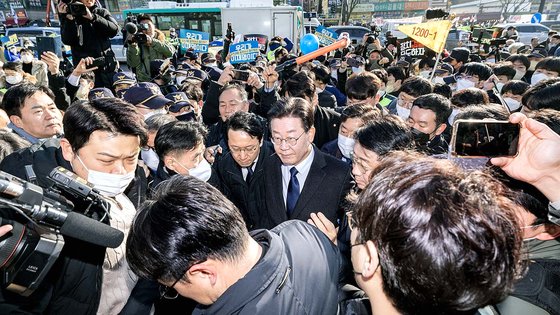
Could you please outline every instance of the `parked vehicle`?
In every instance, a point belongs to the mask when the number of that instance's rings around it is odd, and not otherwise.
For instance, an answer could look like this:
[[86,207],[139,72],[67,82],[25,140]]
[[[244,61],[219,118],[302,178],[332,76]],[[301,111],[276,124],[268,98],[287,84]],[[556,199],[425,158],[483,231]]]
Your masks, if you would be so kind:
[[126,63],[126,50],[124,47],[124,43],[122,35],[117,35],[111,39],[111,47],[114,53],[116,58],[121,64]]
[[550,28],[538,23],[509,23],[507,24],[498,24],[493,27],[494,32],[493,35],[494,38],[498,38],[502,37],[503,31],[511,26],[515,27],[519,35],[518,41],[529,46],[533,37],[539,37],[539,43],[547,39]]
[[332,26],[328,28],[328,29],[335,32],[339,35],[343,33],[343,32],[347,32],[349,35],[353,45],[359,44],[362,40],[364,35],[368,33],[371,33],[371,29],[367,28],[368,27],[356,26]]
[[15,28],[7,28],[5,34],[6,36],[17,35],[18,39],[19,39],[21,44],[24,38],[30,39],[35,45],[36,41],[36,37],[41,36],[60,36],[60,28],[54,27],[17,27]]

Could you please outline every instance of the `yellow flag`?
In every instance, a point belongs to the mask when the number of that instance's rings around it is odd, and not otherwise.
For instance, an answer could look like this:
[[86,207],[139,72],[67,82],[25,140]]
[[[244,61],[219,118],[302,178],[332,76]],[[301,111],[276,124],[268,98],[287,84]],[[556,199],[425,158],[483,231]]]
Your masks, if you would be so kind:
[[424,23],[403,25],[398,27],[399,30],[413,39],[418,42],[431,49],[437,53],[441,53],[443,51],[451,26],[451,20],[439,20],[437,21],[432,21]]

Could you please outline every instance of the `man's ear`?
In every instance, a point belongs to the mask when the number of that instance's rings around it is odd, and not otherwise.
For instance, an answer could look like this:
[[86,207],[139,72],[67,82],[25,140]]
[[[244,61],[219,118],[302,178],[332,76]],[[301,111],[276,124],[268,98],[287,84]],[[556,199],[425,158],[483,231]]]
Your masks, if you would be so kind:
[[175,171],[175,159],[170,155],[166,155],[163,160],[164,164],[165,167],[173,171]]
[[362,275],[366,278],[372,278],[378,268],[379,264],[379,257],[377,249],[375,245],[372,241],[368,241],[364,244],[365,246],[365,255],[367,255],[367,260],[366,258],[363,264]]
[[545,226],[545,231],[535,236],[535,238],[543,241],[556,239],[556,238],[560,237],[560,226],[555,224],[550,223],[546,223]]
[[308,133],[309,139],[309,141],[312,143],[314,139],[316,130],[314,126],[313,126],[309,129]]
[[435,134],[438,135],[439,135],[443,133],[447,127],[447,124],[446,123],[443,123],[436,129]]
[[23,129],[23,123],[21,117],[20,117],[16,115],[13,115],[9,116],[9,118],[12,123],[19,128]]
[[71,146],[71,145],[67,139],[66,138],[62,138],[60,141],[60,145],[63,156],[64,159],[70,162],[74,160],[75,153]]
[[190,279],[196,277],[202,279],[208,279],[212,286],[216,284],[218,276],[218,267],[214,260],[208,260],[198,264],[193,265],[187,272]]

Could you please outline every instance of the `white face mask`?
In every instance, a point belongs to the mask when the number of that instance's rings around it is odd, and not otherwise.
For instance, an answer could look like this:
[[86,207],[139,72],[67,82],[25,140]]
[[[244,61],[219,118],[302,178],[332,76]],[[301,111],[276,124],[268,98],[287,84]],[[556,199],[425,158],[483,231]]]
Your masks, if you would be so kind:
[[338,69],[331,69],[331,76],[333,79],[337,79],[338,77]]
[[359,73],[363,72],[363,68],[361,67],[352,67],[352,69],[353,73],[357,74],[361,74]]
[[469,80],[465,79],[461,79],[457,80],[457,86],[456,90],[458,91],[469,88],[475,87],[475,83]]
[[504,85],[504,83],[498,82],[496,84],[496,89],[499,90],[497,91],[501,93],[502,89]]
[[449,126],[450,124],[452,127],[456,116],[460,113],[460,110],[455,108],[453,108],[452,112],[448,119]]
[[115,174],[100,172],[88,169],[78,155],[75,155],[85,169],[88,171],[88,176],[87,181],[93,185],[95,189],[99,191],[101,195],[108,197],[114,197],[124,192],[134,178],[135,172],[133,171],[129,173],[125,174]]
[[504,100],[510,111],[514,111],[518,110],[521,106],[521,105],[520,101],[516,100],[512,98],[505,97]]
[[419,76],[423,78],[429,79],[430,75],[431,75],[431,71],[429,70],[423,70],[425,71],[420,71]]
[[316,93],[319,94],[323,92],[324,90],[325,89],[321,89],[318,87],[316,87]]
[[18,84],[22,82],[23,78],[22,74],[18,73],[16,75],[12,76],[6,76],[5,78],[7,83],[14,85]]
[[396,108],[398,116],[405,120],[406,120],[409,118],[411,110],[401,106],[397,103]]
[[33,59],[34,58],[30,55],[26,55],[28,54],[21,56],[21,61],[24,63],[31,63]]
[[165,108],[160,108],[162,109],[155,110],[146,114],[144,114],[144,120],[145,120],[152,116],[160,114],[167,114],[167,112]]
[[186,78],[186,76],[177,76],[175,79],[178,86],[181,86],[184,81]]
[[443,81],[443,77],[434,77],[432,81],[435,84],[446,84],[444,80]]
[[533,86],[540,82],[541,81],[549,79],[549,77],[545,74],[540,72],[538,73],[534,73],[531,78],[531,85]]
[[159,158],[157,154],[154,150],[150,149],[146,150],[142,149],[141,153],[141,157],[145,164],[153,171],[157,171],[157,170],[159,163]]
[[495,58],[490,58],[492,59],[486,59],[486,63],[495,63],[496,62]]
[[355,142],[354,138],[350,138],[340,134],[338,134],[338,147],[345,158],[350,159],[352,154]]
[[538,65],[538,61],[533,60],[531,61],[530,62],[530,66],[528,70],[530,71],[534,71],[536,68],[537,63]]
[[513,80],[520,80],[525,76],[526,72],[521,71],[517,69],[515,69],[516,73],[513,78]]
[[189,175],[190,175],[199,179],[205,182],[206,182],[210,179],[212,172],[211,165],[203,158],[199,164],[194,168],[189,170]]

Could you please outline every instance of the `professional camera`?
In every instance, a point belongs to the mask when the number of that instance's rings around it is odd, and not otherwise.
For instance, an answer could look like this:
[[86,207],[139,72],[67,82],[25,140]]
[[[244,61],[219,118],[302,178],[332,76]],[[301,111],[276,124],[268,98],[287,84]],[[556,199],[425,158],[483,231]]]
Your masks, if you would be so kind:
[[506,44],[507,39],[503,38],[495,38],[490,40],[490,45],[493,46],[501,46]]
[[[37,289],[57,259],[64,245],[64,238],[68,237],[103,247],[117,248],[122,242],[125,236],[122,232],[85,215],[94,207],[101,210],[106,214],[100,219],[105,220],[108,214],[110,206],[88,182],[62,167],[57,167],[49,174],[48,179],[53,183],[53,187],[45,189],[4,172],[0,172],[0,205],[3,206],[2,213],[18,221],[0,218],[0,225],[9,224],[13,226],[13,230],[0,238],[0,285],[8,290],[24,296],[29,296]],[[71,211],[74,206],[71,202],[61,195],[61,191],[78,198],[88,204],[84,214]]]
[[75,17],[87,15],[87,7],[82,3],[78,1],[75,1],[68,4],[68,8],[71,15]]
[[143,44],[147,43],[148,39],[148,36],[142,32],[140,31],[144,31],[149,29],[149,25],[146,23],[137,24],[133,22],[129,22],[127,23],[126,23],[124,28],[123,35],[125,37],[127,37],[127,33],[133,35],[131,40],[129,41],[134,42],[135,42],[139,44]]

